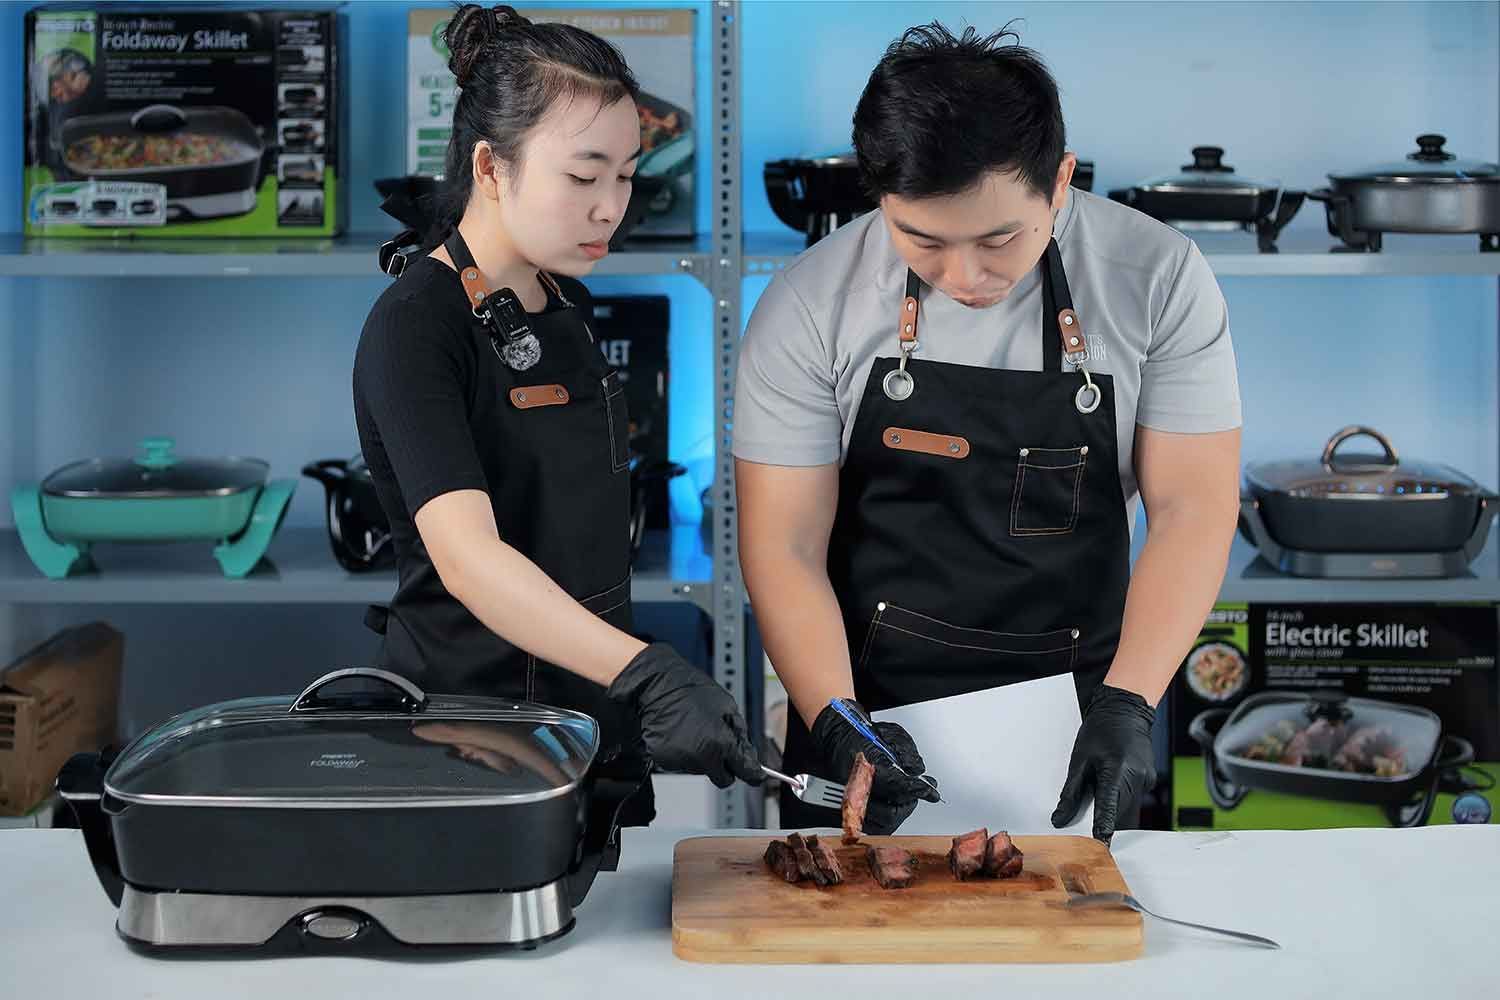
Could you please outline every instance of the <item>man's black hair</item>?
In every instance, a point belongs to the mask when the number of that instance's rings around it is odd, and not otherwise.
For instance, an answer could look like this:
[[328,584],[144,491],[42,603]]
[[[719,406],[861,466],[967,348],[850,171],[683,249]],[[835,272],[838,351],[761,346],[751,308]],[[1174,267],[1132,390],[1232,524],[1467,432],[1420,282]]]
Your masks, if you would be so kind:
[[1033,191],[1049,198],[1065,149],[1065,130],[1056,82],[1037,53],[1019,44],[1019,36],[1008,27],[983,38],[970,26],[958,38],[938,22],[908,29],[888,49],[873,71],[856,107],[853,123],[853,143],[864,187],[874,199],[888,194],[912,198],[950,195],[969,189],[990,171],[1014,172]]

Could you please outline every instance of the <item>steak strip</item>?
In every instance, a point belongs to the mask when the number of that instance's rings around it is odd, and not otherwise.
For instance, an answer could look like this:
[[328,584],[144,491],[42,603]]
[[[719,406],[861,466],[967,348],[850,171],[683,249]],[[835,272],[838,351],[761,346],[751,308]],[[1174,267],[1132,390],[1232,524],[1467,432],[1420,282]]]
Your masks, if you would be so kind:
[[985,865],[987,844],[990,838],[986,827],[952,838],[952,846],[947,856],[950,871],[957,880],[962,881],[979,874]]
[[788,883],[796,883],[801,879],[797,863],[791,849],[786,842],[779,840],[774,840],[769,843],[764,856],[764,860],[774,873],[778,875]]
[[862,836],[864,822],[875,771],[874,766],[865,757],[861,751],[854,755],[853,765],[847,780],[842,808],[843,844],[857,844]]
[[818,871],[826,878],[826,884],[838,884],[844,881],[842,870],[834,853],[828,846],[819,842],[818,836],[813,835],[806,838],[806,845],[812,856]]
[[996,878],[1011,878],[1020,874],[1024,864],[1023,853],[1015,846],[1008,833],[1001,831],[989,838],[985,844],[982,870],[985,875]]
[[900,847],[880,847],[868,846],[865,854],[874,880],[884,889],[901,889],[909,887],[915,880],[917,862],[914,855]]
[[807,842],[799,833],[793,833],[787,839],[787,843],[795,858],[799,873],[802,878],[810,880],[821,886],[828,884],[827,876],[819,869]]

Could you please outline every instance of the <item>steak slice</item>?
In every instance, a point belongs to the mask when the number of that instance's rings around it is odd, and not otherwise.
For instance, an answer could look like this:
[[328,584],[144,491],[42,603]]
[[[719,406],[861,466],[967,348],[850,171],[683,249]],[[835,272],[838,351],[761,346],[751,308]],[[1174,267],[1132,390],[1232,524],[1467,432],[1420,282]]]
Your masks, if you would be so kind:
[[952,838],[952,846],[947,856],[950,870],[956,879],[962,881],[979,874],[984,867],[989,834],[986,827]]
[[806,845],[814,860],[816,868],[826,879],[828,884],[836,884],[843,883],[844,879],[840,865],[832,850],[826,845],[819,842],[818,836],[813,835],[806,838]]
[[765,861],[772,871],[789,883],[797,883],[801,878],[797,862],[790,847],[784,840],[774,840],[769,843],[764,856]]
[[821,886],[828,884],[827,876],[820,871],[807,842],[799,833],[793,833],[787,839],[787,843],[795,858],[799,873],[802,878],[810,880]]
[[914,884],[917,865],[916,857],[904,849],[897,847],[883,847],[867,846],[866,858],[872,874],[878,884],[884,889],[902,889]]
[[1007,833],[1003,831],[995,834],[986,841],[982,870],[985,875],[997,878],[1013,878],[1021,872],[1024,862],[1023,854],[1015,845]]
[[842,807],[843,844],[859,843],[875,772],[874,766],[860,752],[855,754],[852,768],[846,782],[845,795]]

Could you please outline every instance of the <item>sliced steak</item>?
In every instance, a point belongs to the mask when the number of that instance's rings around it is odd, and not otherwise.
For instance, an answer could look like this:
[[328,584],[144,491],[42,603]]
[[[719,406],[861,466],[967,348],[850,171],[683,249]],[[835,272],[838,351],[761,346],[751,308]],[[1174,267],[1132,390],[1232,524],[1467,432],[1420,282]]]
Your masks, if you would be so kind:
[[773,840],[768,846],[764,856],[765,861],[772,871],[778,875],[788,883],[797,883],[801,878],[797,862],[790,847],[785,841]]
[[963,881],[980,873],[984,866],[989,835],[986,827],[952,838],[952,846],[947,856],[950,870],[956,879]]
[[843,844],[856,844],[860,839],[875,772],[874,766],[860,753],[856,753],[852,768],[846,782],[845,795],[842,808]]
[[813,881],[820,886],[828,884],[827,878],[819,869],[806,840],[798,833],[793,833],[787,839],[787,843],[793,854],[801,877]]
[[828,884],[836,884],[843,883],[844,879],[840,865],[832,850],[826,845],[819,842],[818,836],[813,835],[806,838],[806,845],[813,858],[817,869],[826,879]]
[[1024,859],[1021,851],[1015,846],[1008,833],[1001,831],[989,838],[985,845],[983,873],[988,876],[998,878],[1011,878],[1019,874],[1023,867]]
[[868,846],[866,856],[871,872],[877,883],[884,889],[900,889],[909,887],[915,880],[917,862],[914,855],[900,847],[880,847]]

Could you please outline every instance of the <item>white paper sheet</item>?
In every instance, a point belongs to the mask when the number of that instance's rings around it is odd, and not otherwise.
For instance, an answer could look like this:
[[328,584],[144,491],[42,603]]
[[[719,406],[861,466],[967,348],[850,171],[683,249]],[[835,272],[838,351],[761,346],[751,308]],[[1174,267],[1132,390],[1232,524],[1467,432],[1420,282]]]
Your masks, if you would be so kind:
[[1067,765],[1081,720],[1073,677],[1065,674],[873,713],[874,720],[900,723],[913,737],[931,775],[937,779],[944,803],[921,802],[899,829],[898,834],[959,834],[982,826],[1015,834],[1091,834],[1093,809],[1091,801],[1076,824],[1062,830],[1053,829],[1050,819],[1067,773]]

